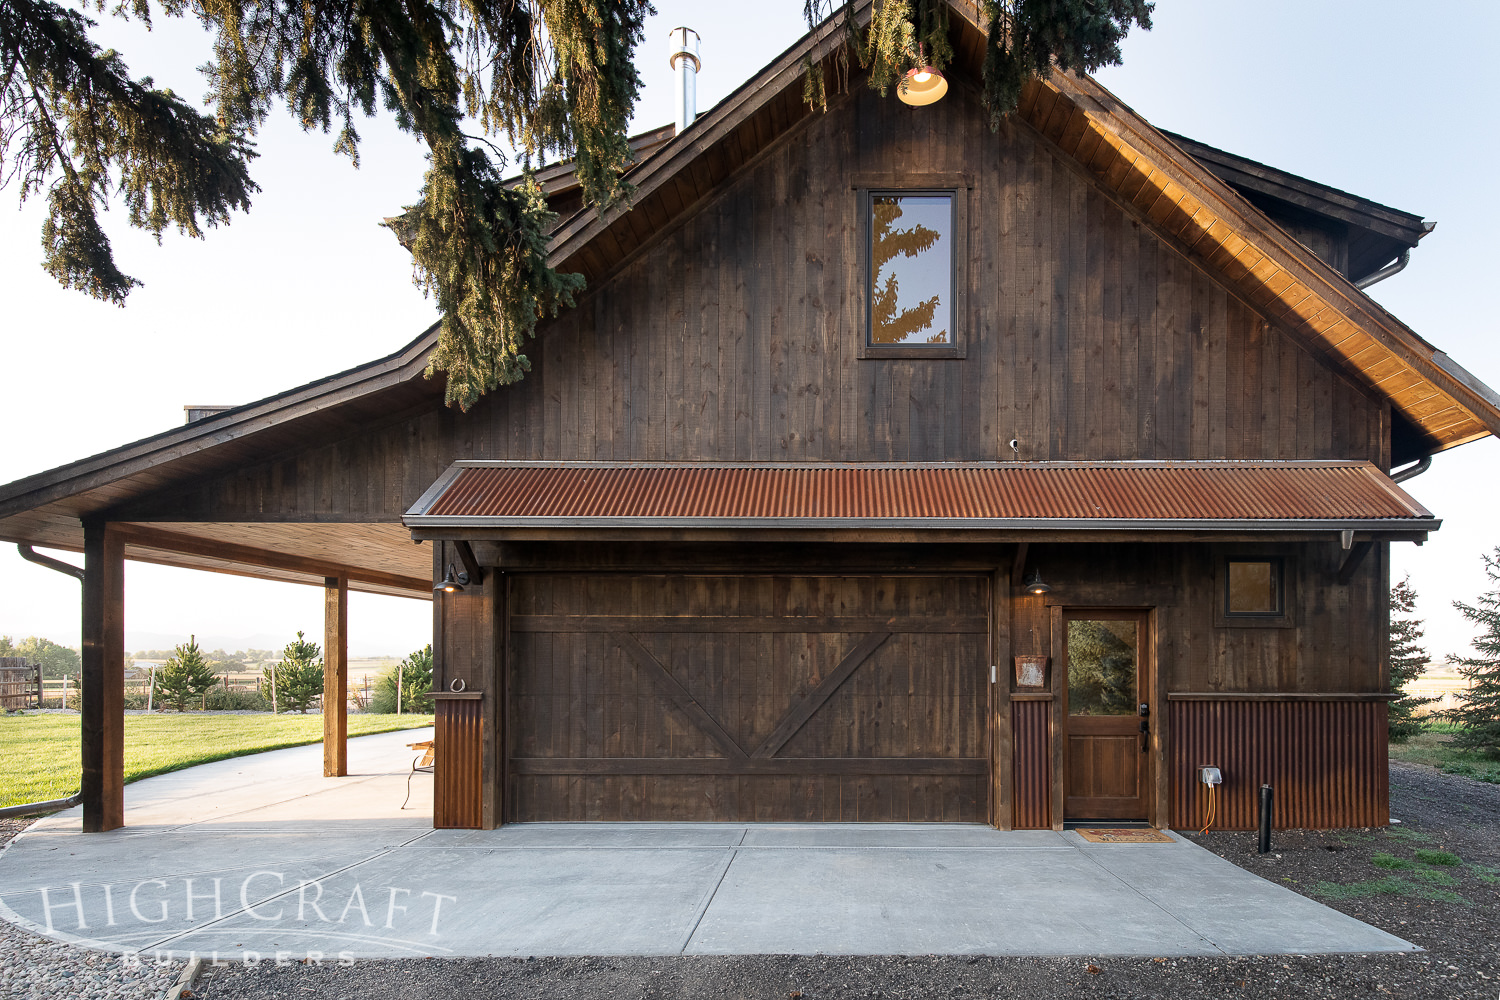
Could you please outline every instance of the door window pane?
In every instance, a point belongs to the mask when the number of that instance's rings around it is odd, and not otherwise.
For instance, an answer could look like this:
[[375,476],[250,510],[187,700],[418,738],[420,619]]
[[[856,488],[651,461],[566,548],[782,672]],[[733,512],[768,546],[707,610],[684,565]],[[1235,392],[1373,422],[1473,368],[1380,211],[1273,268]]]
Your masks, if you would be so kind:
[[1067,624],[1069,715],[1111,716],[1134,715],[1137,710],[1137,622],[1129,620],[1070,620]]
[[1281,566],[1279,561],[1270,560],[1264,561],[1230,560],[1227,566],[1227,593],[1226,614],[1275,616],[1283,613],[1280,584]]
[[955,343],[951,318],[953,287],[953,196],[949,194],[885,194],[871,195],[870,242],[870,316],[869,343],[873,346],[948,346]]

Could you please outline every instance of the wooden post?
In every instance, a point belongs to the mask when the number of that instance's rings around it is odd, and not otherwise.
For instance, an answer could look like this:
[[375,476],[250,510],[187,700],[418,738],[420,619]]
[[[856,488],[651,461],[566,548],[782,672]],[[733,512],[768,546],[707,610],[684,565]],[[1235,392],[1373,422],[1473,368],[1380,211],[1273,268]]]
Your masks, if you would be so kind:
[[103,522],[84,523],[84,571],[82,610],[81,733],[83,831],[100,832],[123,827],[123,727],[124,673],[123,584],[124,541]]
[[347,662],[348,600],[347,577],[326,577],[325,582],[325,619],[323,711],[324,777],[347,776]]

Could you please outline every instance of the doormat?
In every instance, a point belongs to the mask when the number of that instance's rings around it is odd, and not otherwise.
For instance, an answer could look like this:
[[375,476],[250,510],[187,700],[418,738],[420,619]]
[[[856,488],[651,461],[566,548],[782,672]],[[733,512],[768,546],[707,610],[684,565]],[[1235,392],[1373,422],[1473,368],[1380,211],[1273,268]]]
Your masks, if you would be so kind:
[[1174,843],[1173,839],[1156,830],[1143,828],[1088,828],[1075,830],[1087,841],[1093,843]]

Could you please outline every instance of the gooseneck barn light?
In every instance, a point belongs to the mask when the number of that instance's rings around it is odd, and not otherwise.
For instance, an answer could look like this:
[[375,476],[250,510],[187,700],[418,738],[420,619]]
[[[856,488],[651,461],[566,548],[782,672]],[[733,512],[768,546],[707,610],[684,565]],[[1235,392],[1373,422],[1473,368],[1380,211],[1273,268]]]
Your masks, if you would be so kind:
[[1032,573],[1026,580],[1023,585],[1023,589],[1028,593],[1034,595],[1042,595],[1050,592],[1052,588],[1042,580],[1039,569],[1033,569]]
[[469,574],[465,572],[455,572],[454,565],[449,563],[444,578],[433,588],[434,592],[455,593],[463,591],[469,582]]

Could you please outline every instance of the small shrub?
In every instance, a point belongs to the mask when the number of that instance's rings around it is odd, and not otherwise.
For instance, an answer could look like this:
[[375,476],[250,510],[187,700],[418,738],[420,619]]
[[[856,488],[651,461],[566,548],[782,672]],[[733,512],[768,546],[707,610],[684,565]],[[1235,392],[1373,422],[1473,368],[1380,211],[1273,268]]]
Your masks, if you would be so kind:
[[1429,865],[1448,866],[1458,866],[1462,864],[1462,859],[1456,854],[1444,850],[1417,849],[1413,852],[1417,860]]
[[378,675],[369,702],[368,712],[387,714],[396,712],[396,690],[399,678],[401,690],[401,710],[406,713],[427,713],[432,711],[432,698],[431,694],[433,667],[432,648],[430,643],[422,649],[413,652],[403,659],[399,667],[390,667]]
[[1395,870],[1407,870],[1417,868],[1416,864],[1412,861],[1396,857],[1387,853],[1381,852],[1374,855],[1371,860],[1373,864],[1379,867]]
[[1391,827],[1385,830],[1387,838],[1399,841],[1423,843],[1431,841],[1431,836],[1416,830],[1405,827]]
[[1455,886],[1459,884],[1458,880],[1448,872],[1436,869],[1422,869],[1410,872],[1410,877],[1431,885],[1446,886]]
[[206,709],[216,711],[271,711],[270,700],[257,691],[226,690],[222,687],[217,687],[206,696]]

